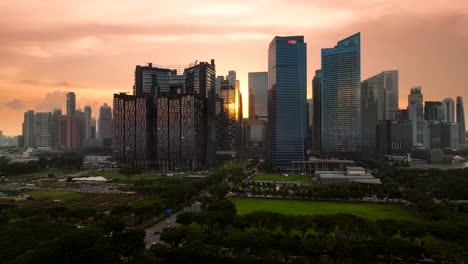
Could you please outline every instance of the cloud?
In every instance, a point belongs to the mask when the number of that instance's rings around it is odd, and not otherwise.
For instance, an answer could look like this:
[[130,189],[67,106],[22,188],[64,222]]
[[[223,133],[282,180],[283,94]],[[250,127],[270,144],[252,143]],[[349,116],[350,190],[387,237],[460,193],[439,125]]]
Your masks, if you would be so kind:
[[18,99],[14,99],[4,104],[6,106],[10,108],[15,110],[19,110],[25,108],[26,106],[24,102],[22,100]]
[[70,87],[75,86],[71,83],[66,81],[46,81],[28,80],[20,80],[19,83],[31,86],[35,86],[48,87],[46,86],[53,87]]
[[62,108],[66,103],[66,94],[70,92],[68,91],[57,90],[50,92],[49,92],[45,95],[44,99],[39,102],[36,108],[37,111],[51,111],[55,108]]

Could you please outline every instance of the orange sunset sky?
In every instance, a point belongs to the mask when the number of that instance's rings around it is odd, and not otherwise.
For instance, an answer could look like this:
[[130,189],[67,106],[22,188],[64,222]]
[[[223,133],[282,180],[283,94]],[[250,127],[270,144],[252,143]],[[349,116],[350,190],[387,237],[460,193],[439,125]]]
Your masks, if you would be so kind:
[[236,70],[243,94],[247,97],[247,73],[254,71],[267,71],[267,46],[275,35],[304,35],[308,46],[308,93],[311,98],[311,81],[314,71],[320,68],[320,49],[334,46],[337,41],[357,32],[362,32],[361,60],[363,80],[384,70],[400,70],[400,107],[406,107],[409,88],[422,85],[424,100],[442,100],[447,97],[463,96],[468,101],[468,1],[464,0],[295,0],[239,0],[233,1],[183,0],[179,1],[143,0],[124,1],[113,0],[0,0],[0,129],[7,135],[20,135],[23,113],[28,110],[49,111],[55,106],[65,106],[65,92],[74,91],[77,96],[77,107],[91,105],[95,114],[104,102],[111,104],[113,92],[132,91],[134,66],[148,62],[161,65],[184,65],[196,61],[216,60],[217,75],[226,75],[229,70]]

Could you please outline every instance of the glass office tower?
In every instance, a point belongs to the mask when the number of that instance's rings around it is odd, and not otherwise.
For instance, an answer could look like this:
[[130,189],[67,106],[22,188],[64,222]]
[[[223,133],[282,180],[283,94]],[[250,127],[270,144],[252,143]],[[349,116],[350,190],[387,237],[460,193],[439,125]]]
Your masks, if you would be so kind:
[[361,91],[360,84],[360,33],[358,33],[338,42],[337,47],[322,49],[321,94],[321,146],[323,153],[331,155],[351,155],[356,154],[361,151],[361,114],[360,95]]
[[459,141],[460,145],[464,145],[466,142],[466,132],[464,108],[463,98],[460,96],[459,95],[456,99],[457,122],[459,125]]
[[276,36],[270,43],[268,53],[268,93],[267,97],[268,103],[268,158],[271,165],[278,167],[289,167],[292,161],[305,160],[305,141],[307,133],[307,111],[306,92],[307,86],[306,82],[307,78],[306,69],[306,44],[303,36],[280,37]]

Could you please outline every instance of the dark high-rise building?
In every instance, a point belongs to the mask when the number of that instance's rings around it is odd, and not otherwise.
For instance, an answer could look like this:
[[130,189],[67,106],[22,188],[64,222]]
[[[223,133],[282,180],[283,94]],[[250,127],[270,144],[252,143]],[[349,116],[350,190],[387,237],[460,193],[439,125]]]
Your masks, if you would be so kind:
[[411,121],[407,120],[382,120],[377,123],[376,144],[377,155],[398,155],[403,156],[410,152],[413,145],[412,142],[412,126]]
[[268,80],[268,72],[249,72],[248,75],[249,100],[249,119],[255,118],[259,118],[263,120],[267,120],[267,102]]
[[398,71],[385,71],[365,80],[361,84],[361,122],[362,144],[362,152],[368,154],[373,154],[376,149],[376,132],[377,122],[381,120],[391,120],[393,115],[393,111],[398,110]]
[[229,75],[220,84],[220,86],[217,90],[217,96],[222,102],[219,113],[217,117],[217,136],[216,134],[217,142],[217,151],[228,151],[239,152],[241,148],[242,124],[242,106],[239,82],[236,78],[236,71],[229,71]]
[[85,126],[86,130],[85,131],[85,138],[87,139],[91,138],[95,138],[95,119],[93,122],[92,110],[91,106],[85,106],[84,108]]
[[33,147],[35,146],[35,142],[34,117],[34,111],[30,110],[24,113],[24,121],[22,126],[23,144],[24,147]]
[[266,159],[266,146],[267,140],[266,133],[267,123],[265,120],[257,119],[247,119],[244,124],[245,134],[245,158],[250,159]]
[[51,118],[52,134],[52,146],[55,147],[59,145],[59,118],[62,114],[62,110],[60,109],[55,108],[53,111]]
[[321,70],[316,70],[315,75],[312,81],[313,95],[313,109],[314,107],[313,116],[313,137],[312,139],[313,143],[313,147],[317,149],[321,149]]
[[98,121],[98,125],[99,137],[102,139],[111,139],[112,137],[112,112],[111,107],[107,105],[107,103],[104,104],[104,105],[100,107],[100,113]]
[[445,98],[442,103],[442,105],[444,113],[444,117],[443,121],[448,122],[455,122],[455,103],[453,99],[451,98]]
[[456,100],[457,122],[459,126],[459,143],[462,147],[463,146],[466,144],[466,133],[465,118],[464,107],[463,98],[460,96],[458,96]]
[[459,124],[451,122],[447,122],[431,121],[429,124],[429,137],[430,141],[429,141],[431,149],[455,149],[459,147]]
[[409,118],[408,109],[401,109],[393,111],[393,116],[392,120],[409,120]]
[[214,59],[209,63],[204,62],[192,64],[185,68],[174,69],[154,68],[151,63],[146,67],[137,66],[135,73],[134,95],[114,94],[113,127],[113,145],[115,158],[118,162],[136,166],[149,167],[158,166],[162,169],[190,168],[197,169],[207,166],[215,161],[216,146],[215,129],[215,70]]
[[360,76],[361,69],[360,64],[360,32],[338,42],[337,47],[322,49],[321,91],[321,149],[326,154],[352,156],[358,154],[361,150],[361,89],[360,85],[361,81]]
[[442,102],[436,101],[425,101],[424,106],[424,119],[428,121],[443,121],[444,119],[444,113],[442,105]]
[[75,93],[71,92],[66,94],[66,114],[69,115],[74,115],[76,112],[76,98]]
[[148,168],[152,166],[154,162],[156,148],[153,136],[154,134],[151,129],[152,115],[152,99],[147,93],[139,96],[135,95],[128,95],[124,93],[119,94],[114,94],[113,121],[113,141],[114,159],[120,164]]
[[83,115],[76,114],[74,115],[63,115],[58,117],[59,133],[59,147],[63,149],[79,149],[84,139],[84,124],[85,124],[84,120]]
[[307,100],[307,123],[308,127],[307,134],[307,148],[313,148],[313,142],[314,136],[313,131],[314,133],[313,126],[314,106],[313,102],[314,103],[312,98],[308,99]]
[[305,143],[307,132],[307,104],[306,100],[307,82],[306,44],[303,36],[278,37],[277,35],[270,43],[268,54],[268,153],[268,159],[270,164],[277,167],[287,167],[291,166],[291,161],[305,160]]

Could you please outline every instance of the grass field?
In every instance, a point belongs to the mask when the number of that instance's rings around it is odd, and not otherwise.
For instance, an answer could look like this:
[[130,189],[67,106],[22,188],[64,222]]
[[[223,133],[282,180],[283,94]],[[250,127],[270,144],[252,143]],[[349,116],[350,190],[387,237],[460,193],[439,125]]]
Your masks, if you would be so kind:
[[67,201],[78,198],[82,196],[82,194],[78,193],[71,192],[55,191],[29,191],[31,192],[20,193],[20,195],[30,195],[34,198],[32,199],[40,200],[49,199],[54,200]]
[[285,176],[277,174],[268,174],[264,175],[255,175],[252,180],[255,181],[276,181],[295,182],[310,182],[312,176],[297,175],[293,175]]
[[418,220],[420,219],[413,211],[406,207],[401,205],[391,204],[354,203],[350,202],[330,202],[308,201],[283,200],[251,199],[237,198],[232,200],[237,208],[238,214],[246,214],[255,211],[270,211],[284,214],[297,215],[329,214],[346,213],[357,215],[371,220],[382,219],[393,219]]

